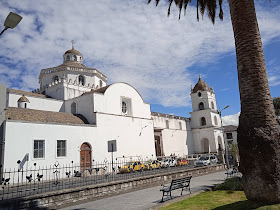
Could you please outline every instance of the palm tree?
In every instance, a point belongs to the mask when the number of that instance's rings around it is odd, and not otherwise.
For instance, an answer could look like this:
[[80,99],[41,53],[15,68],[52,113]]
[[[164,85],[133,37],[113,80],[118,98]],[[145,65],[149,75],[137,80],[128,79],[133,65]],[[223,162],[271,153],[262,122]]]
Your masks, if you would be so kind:
[[[259,200],[280,203],[280,132],[278,128],[270,93],[261,38],[258,26],[255,9],[254,0],[228,0],[234,35],[236,51],[241,107],[241,113],[239,118],[238,137],[238,143],[240,155],[240,165],[239,169],[243,175],[243,185],[246,196],[250,200]],[[197,0],[197,18],[199,21],[199,12],[203,15],[206,8],[209,17],[213,23],[215,23],[216,9],[217,5],[216,0]],[[170,13],[170,7],[174,1],[179,10],[179,19],[182,7],[186,11],[187,5],[192,0],[169,0],[168,16]],[[219,18],[223,19],[222,0],[219,0]],[[155,0],[157,5],[160,0]],[[148,0],[148,4],[152,1]]]

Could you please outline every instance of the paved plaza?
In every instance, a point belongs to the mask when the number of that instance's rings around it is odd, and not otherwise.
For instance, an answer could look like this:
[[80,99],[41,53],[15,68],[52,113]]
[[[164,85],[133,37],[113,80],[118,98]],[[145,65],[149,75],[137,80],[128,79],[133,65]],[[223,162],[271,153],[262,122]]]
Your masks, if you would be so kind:
[[[182,199],[189,197],[189,191],[184,191],[182,196],[180,196],[181,190],[172,191],[172,200],[169,199],[169,197],[165,197],[164,202],[161,204],[162,192],[160,192],[161,186],[157,186],[155,187],[149,188],[132,192],[127,193],[90,202],[76,205],[64,208],[61,210],[134,210],[155,209],[160,206]],[[212,187],[214,185],[223,182],[226,177],[225,171],[220,171],[222,172],[218,172],[192,178],[191,183],[191,190],[192,194],[194,194]]]

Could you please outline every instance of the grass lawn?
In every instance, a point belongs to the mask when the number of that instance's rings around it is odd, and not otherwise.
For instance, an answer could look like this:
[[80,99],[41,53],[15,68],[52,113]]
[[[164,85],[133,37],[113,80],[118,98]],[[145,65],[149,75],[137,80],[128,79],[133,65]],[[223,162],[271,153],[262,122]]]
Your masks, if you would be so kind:
[[280,209],[280,204],[274,205],[269,205],[264,203],[248,201],[243,191],[218,190],[219,191],[209,191],[199,194],[195,196],[176,203],[171,204],[160,209],[163,210],[175,210],[186,209],[197,210],[219,209],[217,210],[228,209],[256,209],[263,210]]

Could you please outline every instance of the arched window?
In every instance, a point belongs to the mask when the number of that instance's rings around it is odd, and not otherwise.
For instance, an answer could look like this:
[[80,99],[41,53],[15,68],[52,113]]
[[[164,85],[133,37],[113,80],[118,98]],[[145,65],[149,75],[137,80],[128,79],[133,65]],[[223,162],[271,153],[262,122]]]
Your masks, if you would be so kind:
[[202,117],[201,120],[201,126],[202,126],[206,125],[206,121],[205,117]]
[[127,106],[126,102],[122,101],[122,112],[123,114],[127,114]]
[[211,108],[214,109],[214,102],[212,100],[211,104]]
[[214,117],[214,124],[217,125],[218,125],[217,117],[215,115]]
[[59,81],[59,79],[57,75],[56,74],[53,78],[53,82],[55,83]]
[[70,61],[70,56],[68,55],[67,54],[66,61]]
[[79,77],[79,84],[80,84],[84,85],[85,83],[85,79],[81,74]]
[[166,128],[169,129],[169,122],[170,121],[166,120]]
[[99,85],[101,89],[103,85],[101,80],[100,79],[99,84]]
[[204,104],[205,103],[201,102],[199,104],[199,110],[204,110]]
[[72,114],[76,114],[77,112],[76,108],[76,104],[74,101],[71,105],[71,112]]
[[77,57],[78,56],[74,55],[74,61],[77,61]]
[[201,97],[201,92],[198,92],[198,97]]

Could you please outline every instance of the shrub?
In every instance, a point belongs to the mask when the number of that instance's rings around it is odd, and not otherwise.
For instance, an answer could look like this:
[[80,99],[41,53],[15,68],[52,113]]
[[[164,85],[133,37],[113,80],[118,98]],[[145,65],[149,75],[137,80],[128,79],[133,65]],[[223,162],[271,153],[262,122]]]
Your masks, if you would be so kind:
[[215,186],[213,190],[224,190],[239,191],[243,191],[243,187],[241,182],[241,178],[239,177],[235,177],[231,178],[227,178],[224,182],[224,183],[219,184]]

